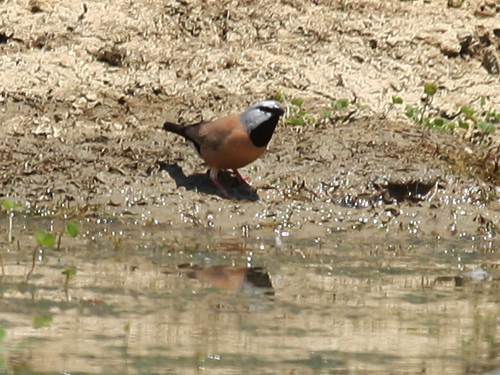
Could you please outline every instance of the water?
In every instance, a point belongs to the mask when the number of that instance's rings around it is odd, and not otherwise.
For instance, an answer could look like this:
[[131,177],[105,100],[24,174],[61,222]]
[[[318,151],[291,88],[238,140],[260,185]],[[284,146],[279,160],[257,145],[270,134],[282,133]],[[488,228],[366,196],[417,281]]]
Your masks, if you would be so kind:
[[[63,237],[60,250],[38,248],[30,235],[34,228],[48,225],[47,221],[27,220],[17,224],[20,246],[3,241],[0,310],[0,326],[6,334],[0,344],[0,364],[4,373],[17,374],[382,374],[485,374],[499,368],[500,333],[498,327],[499,273],[494,241],[463,239],[443,240],[396,236],[390,239],[368,239],[353,234],[341,233],[322,238],[295,237],[293,233],[277,234],[271,230],[253,232],[242,237],[241,231],[223,235],[213,230],[197,229],[182,230],[158,225],[143,226],[102,220],[81,223],[82,234],[75,239]],[[73,266],[77,273],[68,273]]]

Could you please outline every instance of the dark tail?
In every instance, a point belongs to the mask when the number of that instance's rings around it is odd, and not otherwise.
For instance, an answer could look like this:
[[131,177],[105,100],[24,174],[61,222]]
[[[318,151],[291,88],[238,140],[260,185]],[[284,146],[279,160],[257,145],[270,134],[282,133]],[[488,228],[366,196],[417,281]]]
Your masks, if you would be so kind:
[[163,128],[164,130],[186,137],[185,131],[185,127],[182,125],[177,124],[173,123],[167,121],[167,122],[164,123]]
[[[167,122],[164,123],[163,128],[165,130],[179,135],[183,137],[188,141],[192,143],[192,144],[196,149],[199,154],[200,152],[200,147],[199,143],[194,140],[191,136],[187,134],[187,130],[188,130],[192,131],[193,127],[193,125],[186,126],[173,123],[167,121]],[[198,125],[200,124],[196,124],[194,125]]]

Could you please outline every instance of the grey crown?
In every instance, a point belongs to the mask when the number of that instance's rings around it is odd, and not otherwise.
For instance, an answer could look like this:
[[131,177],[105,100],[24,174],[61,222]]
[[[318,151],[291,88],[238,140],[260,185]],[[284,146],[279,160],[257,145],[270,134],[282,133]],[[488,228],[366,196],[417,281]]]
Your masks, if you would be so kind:
[[272,118],[275,117],[279,118],[284,112],[279,103],[273,100],[265,100],[253,104],[246,110],[242,113],[240,117],[241,121],[248,130],[250,132],[251,132],[258,127],[263,124],[267,122]]

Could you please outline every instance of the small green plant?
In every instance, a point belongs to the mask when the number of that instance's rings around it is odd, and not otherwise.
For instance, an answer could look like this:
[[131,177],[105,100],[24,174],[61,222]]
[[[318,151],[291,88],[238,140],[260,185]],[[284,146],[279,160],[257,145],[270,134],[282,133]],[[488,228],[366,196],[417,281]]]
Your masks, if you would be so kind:
[[129,321],[125,323],[123,327],[124,335],[123,345],[125,349],[128,348],[130,336],[131,328],[131,322]]
[[311,123],[315,121],[313,117],[308,114],[307,110],[302,107],[304,103],[304,99],[300,98],[293,98],[290,102],[290,104],[287,109],[288,116],[284,120],[285,124],[289,124],[295,126],[302,126],[308,123]]
[[[470,106],[463,106],[457,115],[450,119],[432,115],[430,112],[430,108],[433,99],[440,87],[433,83],[425,83],[423,89],[424,93],[423,104],[421,108],[409,105],[406,106],[406,116],[414,121],[415,123],[420,124],[432,129],[450,131],[458,128],[470,131],[477,130],[475,136],[479,138],[479,142],[483,143],[486,136],[494,132],[496,128],[496,124],[500,123],[500,112],[485,108],[487,102],[485,98],[480,98],[480,111]],[[395,103],[395,97],[393,97],[393,103]]]
[[78,236],[80,232],[78,225],[75,222],[71,221],[66,224],[65,229],[65,230],[58,233],[58,238],[57,251],[61,250],[60,249],[61,239],[64,233],[67,233],[70,237],[74,238]]
[[487,122],[479,122],[478,121],[477,126],[484,134],[490,134],[494,132],[495,130],[495,126],[493,123]]
[[[42,229],[35,230],[34,237],[39,248],[36,248],[33,253],[32,260],[32,266],[26,277],[26,281],[28,281],[35,268],[36,264],[37,255],[42,252],[42,248],[53,248],[55,245],[55,239],[56,239],[54,235]],[[63,232],[58,233],[58,237],[57,250],[60,250],[61,236],[65,233],[74,238],[79,235],[79,230],[78,226],[75,222],[71,221],[66,224],[65,229]],[[67,272],[66,285],[69,281],[76,273],[76,267],[74,273],[67,269],[62,273]]]
[[[424,83],[424,92],[425,96],[423,99],[423,108],[420,108],[409,105],[407,105],[406,110],[406,115],[417,123],[419,124],[430,125],[431,121],[428,116],[428,110],[432,102],[434,96],[438,90],[438,86],[433,83]],[[394,103],[394,96],[393,101]]]
[[10,244],[13,240],[13,236],[12,234],[13,228],[13,219],[15,214],[15,210],[18,206],[14,201],[7,199],[6,199],[2,201],[1,206],[4,210],[5,209],[9,217],[8,230],[8,241]]
[[69,296],[68,287],[70,280],[74,278],[76,275],[76,266],[69,266],[60,272],[65,276],[64,283],[64,292],[66,295],[66,300],[68,301],[70,300]]
[[55,239],[53,235],[43,230],[36,230],[34,236],[39,246],[44,247],[53,247],[55,244]]
[[44,315],[38,315],[34,317],[33,323],[33,327],[36,329],[42,328],[48,326],[52,323],[53,318],[51,315],[47,314],[42,314]]
[[329,119],[331,117],[332,113],[331,111],[324,111],[321,113],[321,117],[324,119]]
[[425,83],[424,86],[424,92],[428,97],[428,98],[432,99],[433,96],[437,93],[438,89],[438,85],[434,83]]
[[[55,239],[54,235],[43,230],[40,229],[35,231],[34,236],[39,246],[46,247],[54,247],[55,243]],[[58,233],[58,237],[59,235],[57,250],[59,250],[62,235],[65,233],[74,238],[79,235],[79,227],[75,222],[71,221],[66,224],[64,231]]]
[[66,224],[66,231],[70,236],[74,238],[79,235],[79,228],[77,224],[75,222],[71,221]]
[[[351,106],[355,103],[346,98],[341,98],[332,102],[329,108],[318,114],[311,114],[304,107],[305,100],[299,97],[295,97],[290,99],[286,97],[283,93],[278,92],[273,95],[275,100],[283,103],[287,103],[284,121],[285,124],[291,125],[299,127],[309,124],[313,124],[321,122],[333,122],[339,120],[344,121],[348,119],[359,110],[366,108],[360,105]],[[351,109],[353,110],[347,111],[341,111],[347,108]]]
[[417,114],[418,114],[418,108],[408,105],[406,108],[406,113],[407,117],[412,118],[410,119],[415,119]]
[[284,94],[283,94],[279,92],[277,92],[274,97],[275,100],[279,102],[283,102],[285,99],[285,98]]
[[13,211],[17,206],[17,205],[14,201],[6,199],[2,201],[2,207],[8,212]]
[[[34,237],[39,247],[43,248],[44,247],[53,247],[55,244],[55,240],[53,235],[43,230],[40,229],[35,231]],[[37,255],[39,255],[42,250],[37,248],[33,251],[32,260],[32,266],[30,270],[26,276],[26,281],[28,281],[35,268],[36,264]]]
[[70,280],[74,278],[77,274],[77,270],[76,266],[72,265],[64,269],[61,273],[65,276],[64,289],[65,290],[66,298],[69,302],[70,299],[69,296],[68,287]]
[[[460,127],[466,129],[470,129],[471,127],[475,127],[480,130],[484,134],[492,134],[495,130],[495,126],[494,122],[500,122],[500,113],[494,112],[490,110],[486,111],[482,110],[479,114],[475,109],[467,106],[461,107],[460,113],[458,118],[458,122]],[[481,100],[481,105],[483,102]]]
[[352,114],[358,111],[356,110],[364,109],[363,107],[358,105],[351,110],[347,111],[341,111],[345,109],[352,107],[353,102],[346,98],[341,98],[331,103],[331,109],[322,112],[320,117],[324,120],[335,121],[341,120],[339,121],[344,121],[350,118]]
[[403,104],[403,98],[396,96],[392,96],[392,100],[393,104]]
[[77,273],[77,269],[76,266],[72,266],[74,265],[70,266],[69,266],[62,271],[61,273],[66,276],[66,284],[69,283],[70,280],[75,277]]
[[339,110],[343,109],[349,106],[350,102],[349,99],[343,98],[338,100],[332,104],[333,109],[338,111]]

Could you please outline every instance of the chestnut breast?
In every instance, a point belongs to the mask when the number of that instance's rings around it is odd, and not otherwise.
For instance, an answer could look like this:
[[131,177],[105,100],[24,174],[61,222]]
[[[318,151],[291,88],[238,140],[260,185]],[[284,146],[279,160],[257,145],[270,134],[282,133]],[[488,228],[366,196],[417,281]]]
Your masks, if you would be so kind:
[[259,147],[255,146],[251,139],[248,131],[242,123],[239,115],[233,115],[200,125],[197,129],[186,129],[186,134],[195,140],[199,145],[199,151],[200,155],[210,167],[221,169],[236,169],[244,167],[258,158],[265,152],[267,146]]

